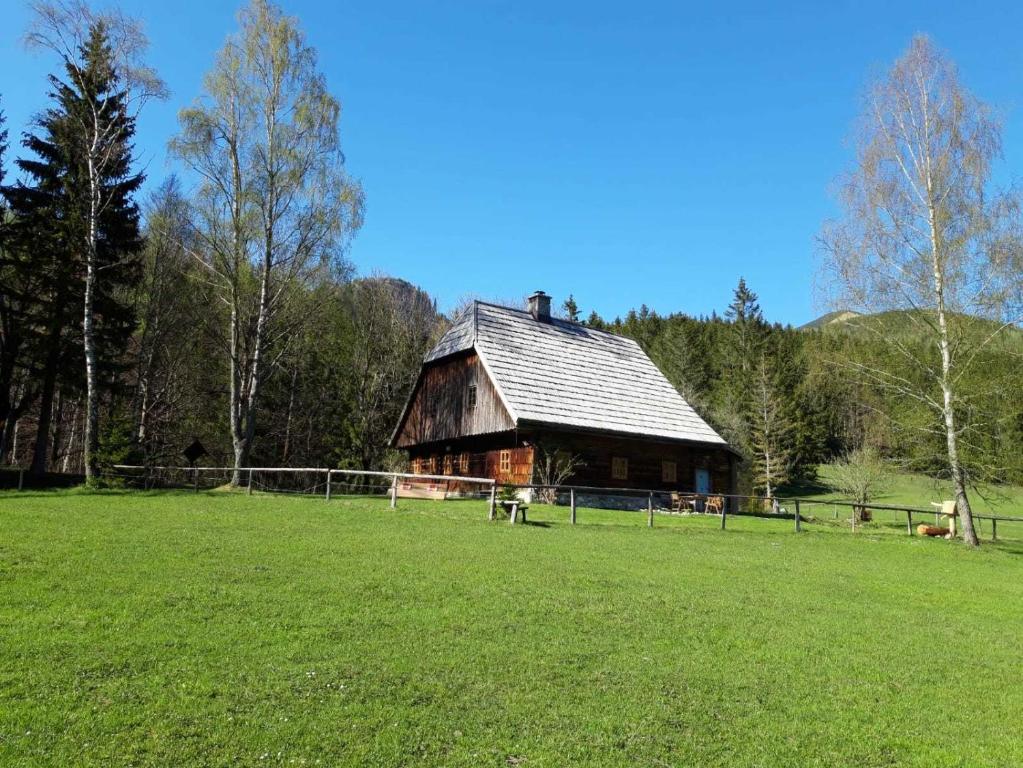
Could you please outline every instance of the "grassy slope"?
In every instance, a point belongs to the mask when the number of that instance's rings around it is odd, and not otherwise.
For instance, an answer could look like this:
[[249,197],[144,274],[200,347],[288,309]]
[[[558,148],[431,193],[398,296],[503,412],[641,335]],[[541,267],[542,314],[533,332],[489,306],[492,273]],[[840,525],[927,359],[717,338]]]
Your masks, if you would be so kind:
[[[876,504],[930,508],[930,503],[954,498],[950,483],[936,480],[920,474],[894,473],[887,487],[874,500]],[[1023,488],[1015,486],[992,486],[970,492],[971,506],[975,513],[1015,516],[1023,517]],[[833,499],[847,499],[844,495],[827,489],[830,473],[828,465],[822,465],[819,469],[820,485],[812,488],[789,488],[780,494],[825,501]],[[1004,523],[998,529],[998,536],[1023,537],[1023,523]],[[905,514],[877,511],[874,516],[879,522],[904,523]],[[806,508],[806,513],[827,516],[834,511],[827,505]],[[983,538],[991,534],[990,521],[979,521],[979,528]],[[848,517],[849,509],[841,508],[840,517]]]
[[[786,522],[737,519],[722,533],[713,518],[659,519],[654,530],[645,529],[643,515],[582,510],[576,528],[564,524],[564,509],[535,509],[541,525],[487,524],[479,502],[406,502],[394,513],[381,502],[203,494],[25,494],[0,495],[0,765],[453,765],[990,766],[1022,764],[1023,547],[1009,543],[972,552],[949,542],[811,530],[797,537]],[[944,723],[949,713],[966,713],[953,728]]]

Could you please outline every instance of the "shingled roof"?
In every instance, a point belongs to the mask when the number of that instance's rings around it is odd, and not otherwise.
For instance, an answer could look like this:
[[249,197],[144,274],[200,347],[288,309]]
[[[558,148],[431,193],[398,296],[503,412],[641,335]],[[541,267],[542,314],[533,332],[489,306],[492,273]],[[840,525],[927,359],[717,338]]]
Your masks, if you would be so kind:
[[537,320],[528,312],[477,301],[466,309],[425,359],[426,364],[473,349],[477,353],[515,424],[541,424],[720,445],[727,443],[686,402],[634,340],[559,319]]

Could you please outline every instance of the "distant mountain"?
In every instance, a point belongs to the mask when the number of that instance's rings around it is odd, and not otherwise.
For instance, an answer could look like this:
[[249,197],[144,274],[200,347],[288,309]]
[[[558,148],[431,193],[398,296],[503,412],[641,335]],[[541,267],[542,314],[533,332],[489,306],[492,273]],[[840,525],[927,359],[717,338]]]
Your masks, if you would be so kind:
[[[804,325],[800,326],[798,330],[825,330],[829,332],[858,332],[868,327],[885,335],[927,336],[930,328],[936,325],[933,310],[891,310],[870,314],[859,313],[851,310],[838,310],[822,316]],[[949,313],[950,322],[954,320],[960,332],[966,323],[976,333],[1000,334],[1016,347],[1023,342],[1023,329],[1016,324],[1004,330],[1001,322],[995,319]]]
[[829,325],[844,323],[862,316],[861,314],[851,310],[846,309],[833,311],[819,317],[814,320],[799,327],[799,330],[804,330],[819,329]]

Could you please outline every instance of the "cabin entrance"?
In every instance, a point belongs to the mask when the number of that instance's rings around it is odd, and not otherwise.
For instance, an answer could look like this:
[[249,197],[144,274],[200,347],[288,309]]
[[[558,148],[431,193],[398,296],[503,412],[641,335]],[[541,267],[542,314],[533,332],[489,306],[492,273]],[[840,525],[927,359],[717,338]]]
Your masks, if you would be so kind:
[[710,473],[708,469],[695,469],[695,480],[694,484],[696,493],[703,495],[709,494],[711,490],[710,479]]

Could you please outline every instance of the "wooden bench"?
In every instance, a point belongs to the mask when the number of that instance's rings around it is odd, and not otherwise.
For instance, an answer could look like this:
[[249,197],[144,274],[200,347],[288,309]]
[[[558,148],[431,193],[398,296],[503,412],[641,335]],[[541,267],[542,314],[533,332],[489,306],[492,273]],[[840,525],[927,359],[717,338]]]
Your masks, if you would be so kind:
[[672,492],[671,497],[671,508],[673,512],[683,513],[689,511],[696,513],[697,509],[698,498],[695,494],[689,493],[684,493]]
[[515,524],[520,511],[523,524],[527,521],[526,513],[528,506],[522,502],[517,500],[501,500],[498,502],[510,515],[510,524]]

